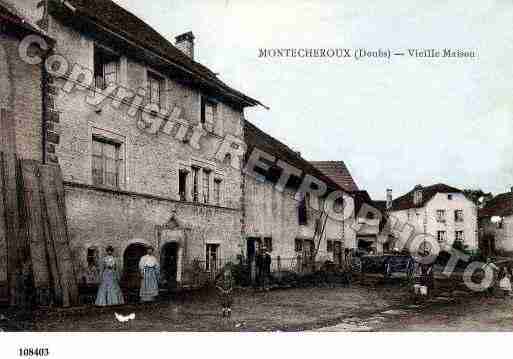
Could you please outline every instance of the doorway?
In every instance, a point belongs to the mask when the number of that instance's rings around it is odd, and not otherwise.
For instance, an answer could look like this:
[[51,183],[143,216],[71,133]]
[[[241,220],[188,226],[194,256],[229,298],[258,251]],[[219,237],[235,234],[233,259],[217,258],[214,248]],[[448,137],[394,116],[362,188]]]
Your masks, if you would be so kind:
[[124,253],[123,259],[124,261],[124,271],[121,283],[125,293],[126,293],[128,302],[138,302],[139,300],[140,279],[139,266],[140,259],[146,254],[146,245],[140,243],[136,243],[128,246]]
[[161,252],[161,269],[162,287],[172,290],[177,287],[177,281],[178,259],[178,243],[171,242],[164,245]]
[[254,260],[260,247],[261,242],[261,238],[248,238],[247,241],[247,252],[246,250],[247,256],[247,263],[250,265]]

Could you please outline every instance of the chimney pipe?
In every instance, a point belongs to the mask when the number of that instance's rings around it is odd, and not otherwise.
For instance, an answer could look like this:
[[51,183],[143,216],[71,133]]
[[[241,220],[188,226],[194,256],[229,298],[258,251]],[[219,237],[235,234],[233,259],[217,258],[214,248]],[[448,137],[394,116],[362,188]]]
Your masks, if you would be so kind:
[[387,189],[386,192],[386,209],[388,210],[392,208],[392,189]]
[[176,47],[186,55],[193,60],[194,60],[194,43],[195,37],[191,31],[188,32],[175,37],[176,45]]

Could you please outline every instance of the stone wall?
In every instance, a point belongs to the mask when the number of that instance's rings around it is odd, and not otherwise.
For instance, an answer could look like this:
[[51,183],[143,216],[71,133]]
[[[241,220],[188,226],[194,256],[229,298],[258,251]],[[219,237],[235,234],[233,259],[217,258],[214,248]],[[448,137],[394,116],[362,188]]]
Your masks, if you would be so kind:
[[83,272],[87,266],[87,249],[98,248],[100,257],[105,254],[105,248],[110,245],[114,247],[116,256],[122,259],[126,249],[132,244],[140,244],[156,248],[156,255],[158,255],[168,239],[163,234],[162,229],[173,217],[179,224],[177,229],[184,229],[185,237],[177,239],[179,248],[183,250],[184,262],[196,260],[204,266],[207,244],[219,244],[218,256],[223,262],[236,261],[237,255],[241,253],[240,220],[240,211],[236,210],[212,206],[187,203],[161,198],[108,190],[98,190],[97,188],[67,183],[66,188],[66,202],[69,233],[78,273]]
[[12,131],[15,135],[12,142],[20,158],[42,160],[42,97],[41,82],[42,74],[41,67],[27,64],[18,56],[18,46],[21,40],[5,34],[0,34],[0,107],[10,113],[10,117],[4,120],[5,130]]

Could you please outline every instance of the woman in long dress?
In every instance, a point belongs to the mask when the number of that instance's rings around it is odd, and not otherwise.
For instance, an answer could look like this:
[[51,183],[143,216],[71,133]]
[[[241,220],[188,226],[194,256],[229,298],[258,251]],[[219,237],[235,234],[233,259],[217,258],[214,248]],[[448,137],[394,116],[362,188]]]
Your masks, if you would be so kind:
[[100,264],[100,275],[101,283],[97,295],[95,304],[98,306],[107,306],[124,304],[124,301],[121,289],[119,284],[121,267],[118,263],[117,259],[113,256],[114,249],[110,246],[106,248],[107,255],[102,260]]
[[148,247],[146,255],[142,257],[139,263],[139,269],[142,276],[140,294],[141,301],[146,302],[150,302],[155,300],[159,293],[159,287],[160,267],[157,258],[153,254],[153,247]]

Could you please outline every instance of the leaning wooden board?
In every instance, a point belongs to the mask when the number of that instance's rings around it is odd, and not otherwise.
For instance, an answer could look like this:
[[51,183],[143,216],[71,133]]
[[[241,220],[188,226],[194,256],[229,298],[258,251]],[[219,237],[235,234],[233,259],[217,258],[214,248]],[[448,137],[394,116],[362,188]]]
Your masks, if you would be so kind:
[[17,190],[17,159],[15,154],[5,153],[3,155],[2,167],[5,227],[6,231],[7,253],[7,266],[9,290],[9,301],[12,306],[18,304],[18,299],[25,295],[20,292],[23,288],[18,288],[19,281],[17,279],[18,272],[21,266],[19,248],[23,239],[19,230],[19,212]]
[[[26,216],[27,231],[30,249],[30,258],[31,258],[36,299],[37,304],[45,306],[50,304],[51,300],[50,287],[60,286],[58,281],[51,283],[50,265],[47,257],[46,226],[46,213],[41,195],[39,164],[35,161],[27,160],[22,160],[22,167],[24,194],[24,204]],[[56,270],[56,263],[53,263],[54,270]]]
[[[60,189],[62,185],[62,176],[59,168],[55,166],[48,166],[40,165],[41,181],[41,187],[46,208],[46,214],[48,222],[48,229],[50,241],[48,253],[51,261],[55,260],[57,264],[56,269],[56,273],[51,273],[55,278],[59,278],[60,287],[56,289],[56,297],[62,300],[62,306],[67,307],[77,303],[78,301],[78,292],[68,235],[66,224],[65,213],[63,208],[64,194]],[[53,244],[53,252],[51,249]],[[62,292],[58,292],[59,288]]]
[[7,259],[8,261],[7,252],[7,234],[5,216],[6,215],[4,202],[5,198],[4,194],[3,175],[3,154],[4,153],[0,152],[0,302],[9,302],[8,289],[8,272]]

